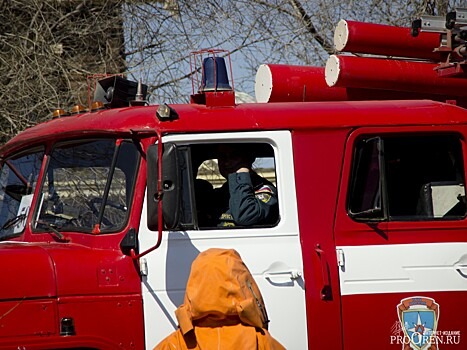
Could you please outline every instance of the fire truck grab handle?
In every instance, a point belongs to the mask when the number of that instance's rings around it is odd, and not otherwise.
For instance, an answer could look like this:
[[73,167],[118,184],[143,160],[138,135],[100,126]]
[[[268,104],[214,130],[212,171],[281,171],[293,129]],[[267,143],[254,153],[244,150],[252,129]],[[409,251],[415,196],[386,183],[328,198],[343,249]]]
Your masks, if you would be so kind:
[[315,247],[315,251],[317,254],[320,261],[321,269],[321,273],[322,277],[323,285],[320,292],[320,296],[322,300],[332,300],[332,293],[330,281],[330,276],[329,267],[324,250],[320,248],[320,244],[316,244]]

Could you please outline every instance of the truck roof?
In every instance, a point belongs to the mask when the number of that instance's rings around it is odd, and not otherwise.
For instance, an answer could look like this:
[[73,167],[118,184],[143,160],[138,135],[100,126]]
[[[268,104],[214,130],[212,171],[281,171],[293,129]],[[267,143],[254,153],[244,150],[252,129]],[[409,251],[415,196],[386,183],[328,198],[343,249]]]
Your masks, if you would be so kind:
[[443,125],[467,123],[467,110],[457,106],[428,100],[394,100],[392,101],[353,101],[282,103],[262,103],[240,104],[233,107],[209,107],[197,104],[175,104],[170,106],[178,113],[178,119],[169,121],[160,121],[156,116],[157,105],[149,106],[109,109],[53,119],[30,128],[20,133],[0,148],[0,154],[4,155],[12,151],[37,144],[43,143],[47,140],[60,140],[78,137],[102,137],[106,135],[129,137],[136,134],[155,135],[158,129],[161,133],[214,132],[273,130],[283,129],[287,130],[351,128],[365,126]]

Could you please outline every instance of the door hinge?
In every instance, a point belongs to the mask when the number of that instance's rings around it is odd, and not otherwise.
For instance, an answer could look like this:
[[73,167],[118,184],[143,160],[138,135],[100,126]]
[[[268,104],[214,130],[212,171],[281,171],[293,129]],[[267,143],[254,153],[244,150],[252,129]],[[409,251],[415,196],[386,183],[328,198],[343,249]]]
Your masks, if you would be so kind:
[[342,249],[338,248],[337,250],[336,248],[337,263],[339,267],[344,267],[345,265],[345,260],[344,253]]
[[147,276],[148,274],[148,266],[146,258],[140,258],[139,261],[140,268],[140,272],[141,276]]

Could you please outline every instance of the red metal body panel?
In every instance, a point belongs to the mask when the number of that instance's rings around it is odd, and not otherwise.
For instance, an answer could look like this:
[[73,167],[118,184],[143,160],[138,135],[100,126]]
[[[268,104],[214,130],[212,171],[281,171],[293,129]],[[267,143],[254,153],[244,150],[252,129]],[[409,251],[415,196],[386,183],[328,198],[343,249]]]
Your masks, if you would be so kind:
[[[100,249],[93,249],[72,244],[68,244],[52,249],[48,249],[51,256],[54,262],[57,276],[57,292],[61,297],[66,296],[81,295],[79,296],[96,295],[135,294],[140,292],[139,284],[140,280],[135,262],[130,257],[122,255],[120,251],[116,250]],[[74,264],[70,264],[70,256],[73,256]]]
[[[75,348],[122,349],[144,349],[144,329],[142,311],[142,300],[140,296],[118,294],[114,296],[65,297],[56,301],[44,300],[20,301],[0,303],[0,311],[4,316],[0,321],[0,341],[2,349],[53,349]],[[58,320],[74,315],[75,336],[59,336]]]
[[[115,110],[107,110],[56,119],[29,129],[21,133],[0,148],[1,154],[6,154],[16,149],[61,139],[92,137],[110,135],[131,136],[141,138],[155,135],[156,127],[163,133],[206,132],[212,131],[265,130],[293,129],[298,130],[313,128],[321,129],[371,125],[426,125],[464,122],[467,118],[465,110],[454,106],[428,101],[382,101],[314,102],[296,104],[246,104],[224,108],[209,108],[199,105],[171,105],[179,115],[179,119],[168,122],[160,122],[155,118],[157,106],[128,108]],[[417,114],[413,113],[416,108]]]
[[[1,277],[0,300],[21,300],[35,298],[47,298],[56,297],[57,294],[55,281],[56,277],[54,264],[46,250],[39,246],[35,246],[12,243],[4,243],[0,245],[0,265],[5,267],[2,272]],[[10,282],[15,280],[15,284]]]
[[123,293],[114,293],[114,295],[104,296],[72,297],[59,298],[59,317],[66,317],[71,314],[75,315],[76,320],[75,325],[77,335],[83,334],[97,338],[101,338],[101,341],[107,342],[108,348],[137,349],[144,349],[144,332],[142,299],[140,295],[130,295]]
[[[372,294],[348,296],[342,298],[342,306],[351,317],[344,319],[344,336],[346,340],[345,348],[354,349],[370,348],[375,346],[379,349],[402,349],[402,344],[401,339],[395,338],[395,334],[402,336],[401,333],[392,334],[387,331],[392,330],[396,331],[398,321],[397,312],[397,306],[402,299],[414,295],[407,293],[380,294]],[[465,314],[466,310],[464,299],[465,292],[431,292],[430,296],[434,298],[442,307],[440,311],[440,315],[460,315]],[[446,334],[443,339],[446,343],[450,338],[451,343],[439,345],[439,349],[465,349],[465,341],[462,337],[464,333],[462,329],[460,332],[461,336],[454,339],[454,337],[448,338]],[[459,319],[455,317],[440,317],[438,329],[451,330],[459,330]],[[373,338],[377,338],[380,333],[388,334],[384,340],[376,344],[372,343]],[[373,310],[377,310],[376,315],[394,315],[390,318],[380,317],[367,318]],[[380,301],[384,298],[384,302]]]
[[[333,224],[337,193],[345,139],[349,129],[344,129],[333,131],[322,131],[310,130],[293,133],[293,141],[299,221],[306,286],[309,348],[326,349],[338,349],[343,347],[341,336],[339,283],[337,271],[335,247],[333,237]],[[321,296],[324,287],[331,291],[330,299],[323,300]],[[318,254],[316,250],[318,244],[324,253]],[[322,168],[316,169],[320,163]]]
[[60,139],[65,139],[73,137],[79,137],[83,138],[108,135],[115,136],[135,136],[139,134],[145,136],[155,135],[155,126],[157,125],[155,116],[156,108],[150,107],[133,107],[128,108],[104,110],[54,119],[44,123],[35,126],[19,134],[2,147],[2,151],[17,147],[21,147],[27,144],[53,142]]
[[[33,336],[47,336],[56,335],[58,322],[57,315],[57,304],[56,300],[46,299],[33,299],[19,298],[15,300],[9,300],[5,301],[2,297],[0,304],[0,315],[3,315],[0,319],[0,343],[4,338],[9,338]],[[2,284],[2,286],[10,286],[11,284]],[[17,277],[12,281],[18,281]],[[12,289],[7,287],[7,289]]]
[[119,349],[119,343],[105,337],[97,336],[79,336],[55,338],[48,338],[44,341],[44,337],[39,337],[24,337],[19,340],[8,340],[2,343],[2,349],[14,350],[21,349],[41,350],[48,349],[88,349],[111,350]]
[[411,36],[411,28],[400,27],[369,23],[341,20],[339,23],[335,32],[334,41],[338,51],[356,53],[372,54],[377,55],[399,57],[415,58],[432,60],[438,62],[442,59],[441,53],[433,51],[440,45],[440,40],[441,34],[429,32],[422,32],[416,37]]
[[[2,285],[0,296],[0,338],[20,337],[22,346],[30,347],[34,343],[37,336],[49,336],[52,342],[59,341],[59,320],[68,317],[73,318],[77,336],[72,338],[75,345],[86,346],[78,341],[81,334],[102,339],[98,342],[106,342],[109,349],[118,347],[140,349],[144,348],[143,314],[139,273],[134,260],[115,249],[96,249],[72,243],[61,244],[51,243],[5,243],[0,245],[0,256],[3,266],[7,266],[2,275]],[[43,339],[40,347],[44,348]],[[27,340],[28,335],[33,338]]]

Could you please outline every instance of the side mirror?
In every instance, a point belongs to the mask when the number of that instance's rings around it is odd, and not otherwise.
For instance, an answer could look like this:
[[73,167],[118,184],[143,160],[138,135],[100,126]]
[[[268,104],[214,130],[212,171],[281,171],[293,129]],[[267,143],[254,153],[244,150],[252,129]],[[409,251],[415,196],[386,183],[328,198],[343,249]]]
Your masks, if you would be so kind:
[[[164,143],[163,147],[162,162],[158,158],[158,144],[149,146],[147,153],[147,221],[148,228],[152,231],[158,231],[158,220],[163,220],[165,229],[172,229],[178,226],[180,213],[180,176],[178,154],[176,145],[172,143]],[[158,193],[158,173],[159,166],[162,166],[162,174],[161,193]],[[163,218],[158,218],[158,204],[162,199],[162,210]]]

